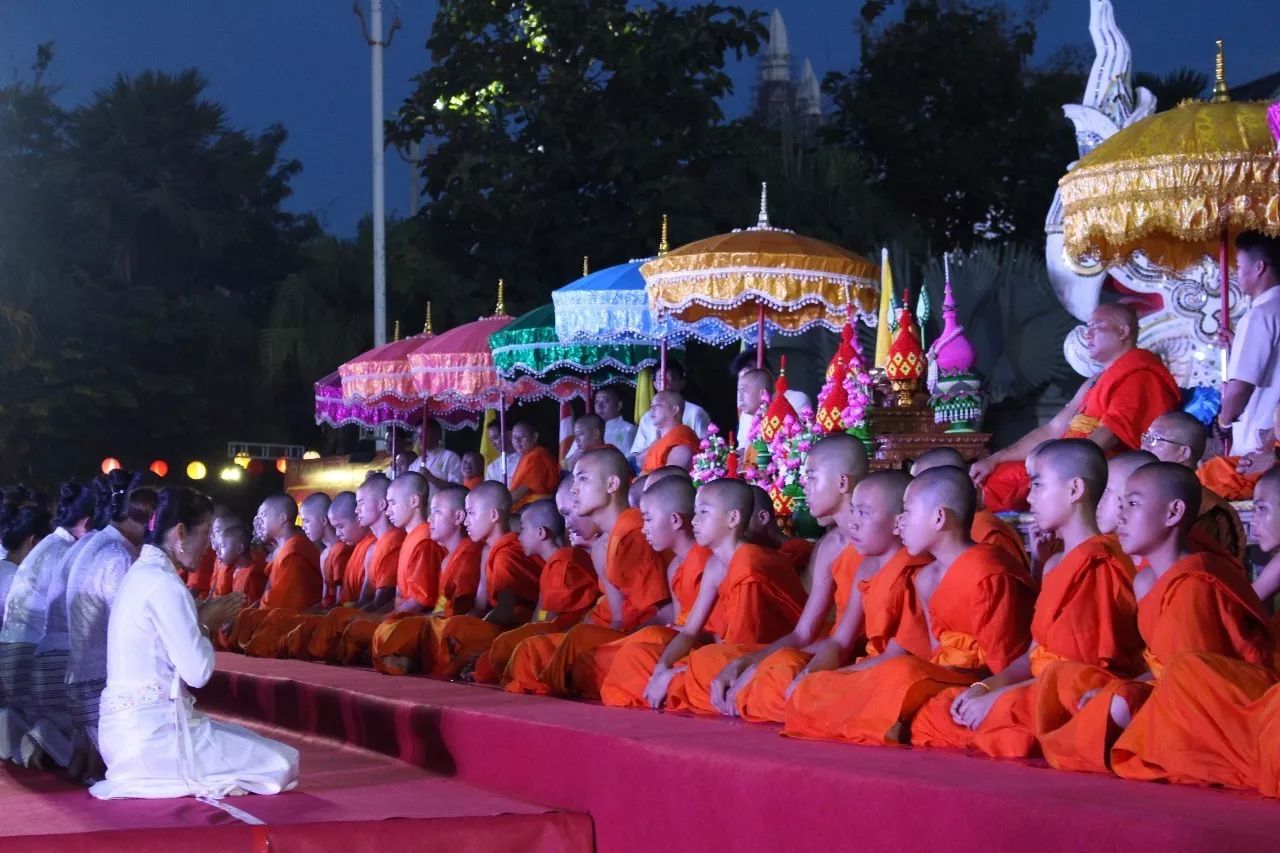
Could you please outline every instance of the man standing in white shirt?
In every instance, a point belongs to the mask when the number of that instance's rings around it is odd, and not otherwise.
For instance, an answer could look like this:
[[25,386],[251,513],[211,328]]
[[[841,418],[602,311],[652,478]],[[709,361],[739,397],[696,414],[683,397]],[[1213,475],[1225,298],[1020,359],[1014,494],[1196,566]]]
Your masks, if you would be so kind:
[[1222,428],[1232,427],[1232,453],[1243,455],[1259,450],[1262,442],[1260,435],[1271,431],[1277,405],[1280,401],[1280,377],[1276,376],[1277,354],[1280,350],[1280,238],[1267,237],[1255,232],[1244,232],[1236,238],[1236,254],[1239,286],[1250,299],[1250,306],[1231,342],[1231,352],[1218,421]]
[[[661,433],[652,410],[645,412],[639,423],[637,432],[630,449],[630,456],[637,461],[642,460],[649,447],[660,437]],[[684,398],[682,423],[692,429],[700,439],[706,437],[710,421],[708,414],[702,407]],[[665,373],[658,376],[658,390],[671,390],[682,397],[687,382],[684,366],[675,361],[668,361]]]
[[440,424],[435,419],[427,419],[423,431],[423,454],[409,466],[408,470],[419,473],[427,480],[430,490],[430,495],[434,495],[437,490],[453,484],[461,484],[463,479],[461,459],[458,454],[443,447],[441,443],[442,437]]
[[505,454],[507,460],[505,476],[503,466],[503,455],[499,456],[486,466],[485,473],[485,479],[503,483],[513,474],[520,458],[519,454],[514,451],[511,440],[511,431],[507,430],[505,435],[496,422],[488,426],[488,436],[491,444]]

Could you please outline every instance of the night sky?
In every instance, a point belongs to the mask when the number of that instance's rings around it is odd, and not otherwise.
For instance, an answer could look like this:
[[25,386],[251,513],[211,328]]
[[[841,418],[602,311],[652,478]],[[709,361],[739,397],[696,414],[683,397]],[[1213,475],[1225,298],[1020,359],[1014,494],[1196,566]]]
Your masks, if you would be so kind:
[[[330,230],[346,234],[369,208],[369,54],[348,0],[220,0],[198,4],[189,0],[0,0],[0,75],[25,75],[39,42],[55,40],[55,60],[48,79],[62,87],[62,102],[75,105],[119,72],[196,67],[210,80],[210,93],[227,105],[232,123],[257,130],[278,121],[291,133],[285,152],[302,160],[304,171],[295,181],[294,209],[315,211]],[[1279,12],[1275,0],[1114,0],[1118,22],[1132,45],[1136,69],[1163,72],[1186,65],[1213,71],[1213,38],[1227,40],[1228,83],[1240,83],[1280,70]],[[794,64],[810,57],[819,78],[829,70],[848,70],[858,59],[853,24],[860,0],[738,0],[742,6],[767,11],[780,7],[787,22]],[[410,77],[424,68],[428,57],[423,47],[436,5],[432,0],[386,0],[387,15],[397,8],[404,24],[386,55],[386,112],[391,113],[411,90]],[[1065,45],[1078,44],[1092,57],[1087,33],[1089,0],[1052,0],[1040,23],[1040,53],[1045,56]],[[407,168],[389,151],[387,189],[389,210],[405,212],[409,195]],[[751,59],[733,70],[738,90],[725,108],[730,115],[742,114],[748,103],[755,66]]]

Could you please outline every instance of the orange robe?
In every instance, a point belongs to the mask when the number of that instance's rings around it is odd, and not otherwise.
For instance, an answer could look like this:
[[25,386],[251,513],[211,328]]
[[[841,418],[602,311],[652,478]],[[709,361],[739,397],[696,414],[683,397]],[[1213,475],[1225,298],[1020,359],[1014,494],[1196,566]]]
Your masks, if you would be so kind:
[[[350,549],[342,563],[341,573],[334,565],[334,574],[330,575],[330,592],[335,584],[342,584],[344,589],[353,584],[358,591],[363,584],[363,579],[372,558],[372,553],[379,539],[369,532],[363,539]],[[316,628],[325,614],[300,614],[294,621],[294,625],[282,641],[280,655],[303,660],[313,659],[309,649]],[[336,605],[330,603],[330,610]]]
[[196,570],[191,572],[186,579],[186,585],[196,598],[202,599],[208,596],[212,588],[214,571],[217,564],[215,552],[210,548],[203,557]]
[[1230,501],[1253,500],[1255,486],[1262,475],[1240,474],[1236,469],[1242,457],[1226,457],[1220,456],[1209,460],[1201,465],[1197,471],[1197,475],[1203,485],[1211,491]]
[[[702,629],[707,640],[737,645],[769,644],[789,633],[803,610],[806,595],[790,559],[776,550],[743,543],[736,548],[717,591],[716,601]],[[620,707],[645,707],[644,692],[661,655],[676,632],[671,629],[651,628],[639,633],[662,631],[666,634],[642,641],[635,636],[615,642],[621,645],[600,687],[600,695],[605,704]],[[676,710],[690,709],[685,687],[687,670],[675,676],[668,689],[667,707]],[[575,665],[575,685],[577,681],[579,658]],[[687,655],[678,665],[688,665]]]
[[[756,673],[738,693],[736,703],[740,715],[749,720],[759,722],[770,720],[782,722],[783,694],[791,681],[813,656],[796,648],[786,648],[773,653],[757,665]],[[703,646],[690,653],[684,687],[685,710],[708,714],[718,713],[711,701],[710,692],[711,684],[723,669],[735,659],[761,650],[767,643],[740,644],[726,642]],[[849,603],[862,557],[853,546],[844,547],[831,564],[830,570],[833,580],[833,599],[836,611],[833,625],[839,623]]]
[[[1186,652],[1210,652],[1261,666],[1270,666],[1274,648],[1265,612],[1248,582],[1226,559],[1201,552],[1184,558],[1168,570],[1138,602],[1138,626],[1146,648],[1143,654],[1150,672],[1162,681],[1165,663]],[[1037,731],[1043,753],[1051,765],[1061,769],[1106,772],[1110,745],[1118,734],[1110,718],[1111,699],[1119,695],[1133,712],[1133,723],[1125,733],[1129,746],[1138,747],[1149,736],[1150,726],[1142,721],[1143,716],[1159,725],[1164,723],[1158,711],[1148,716],[1141,707],[1151,693],[1152,683],[1127,681],[1100,667],[1057,661],[1044,670],[1037,709]],[[1089,690],[1098,691],[1080,711],[1076,711],[1080,698]]]
[[971,537],[974,542],[992,545],[1000,548],[1021,562],[1029,573],[1032,565],[1021,536],[1013,526],[989,510],[979,510],[975,514],[971,529]]
[[339,540],[322,552],[322,567],[325,584],[325,595],[321,605],[326,608],[330,608],[337,603],[336,589],[342,583],[348,562],[354,548]]
[[[434,621],[470,611],[474,605],[481,573],[482,546],[464,535],[457,547],[444,558],[440,571],[439,594],[432,614],[409,616],[382,622],[375,628],[371,642],[371,655],[374,667],[385,674],[402,675],[421,665],[423,647],[432,648],[428,642],[431,638],[429,627]],[[409,662],[407,667],[400,664],[401,657]]]
[[581,548],[565,546],[553,553],[542,569],[539,587],[541,609],[536,612],[533,621],[500,634],[478,660],[473,680],[483,683],[498,683],[516,647],[529,637],[566,630],[578,622],[588,613],[598,594],[597,578],[588,552]]
[[646,452],[641,469],[642,475],[665,466],[670,452],[677,447],[686,447],[696,454],[700,448],[700,440],[694,430],[684,424],[680,424],[669,431],[655,441]]
[[[338,663],[342,662],[342,638],[348,627],[355,621],[370,620],[377,621],[377,617],[354,606],[334,607],[315,623],[307,649],[307,655],[312,659]],[[401,548],[405,539],[405,532],[396,528],[389,528],[376,540],[369,563],[367,586],[372,590],[396,587]]]
[[778,548],[779,552],[787,556],[792,562],[797,574],[803,575],[808,567],[814,546],[813,542],[803,538],[796,537],[784,540]]
[[525,506],[537,500],[550,497],[555,493],[560,481],[561,470],[558,461],[551,452],[540,446],[534,446],[531,450],[523,454],[510,479],[509,490],[514,493],[519,487],[527,487],[530,492],[513,504],[512,511],[517,512]]
[[[617,639],[620,633],[610,627],[615,621],[606,595],[601,595],[585,620],[565,633],[547,634],[527,639],[515,649],[504,677],[504,689],[513,692],[563,695],[568,692],[570,675],[577,655]],[[629,508],[618,514],[606,547],[605,577],[623,596],[623,611],[619,619],[623,633],[629,633],[653,619],[658,608],[671,599],[664,558],[650,546],[643,533],[643,519],[638,509]]]
[[[268,566],[267,586],[256,608],[242,610],[236,619],[232,632],[232,643],[249,654],[264,656],[277,656],[279,639],[284,635],[277,636],[287,619],[319,603],[322,593],[322,581],[319,562],[319,552],[306,537],[299,533],[290,537],[276,549]],[[257,634],[263,628],[267,628],[260,639]]]
[[511,593],[516,598],[512,622],[501,624],[467,614],[461,614],[431,621],[421,654],[423,669],[427,669],[430,660],[430,674],[453,679],[473,659],[484,653],[504,630],[526,623],[532,618],[539,594],[539,580],[542,567],[541,561],[527,555],[520,544],[518,534],[509,531],[489,546],[483,569],[486,599],[485,610],[497,606],[501,595]]
[[255,555],[250,564],[246,566],[236,566],[230,570],[230,577],[231,585],[228,592],[236,591],[244,593],[246,600],[249,604],[254,604],[260,601],[266,589],[267,583],[267,568],[259,555]]
[[[1262,736],[1273,711],[1264,697],[1275,683],[1275,643],[1269,627],[1269,615],[1247,581],[1224,560],[1201,554],[1178,562],[1144,598],[1140,615],[1144,636],[1163,635],[1159,652],[1152,637],[1152,651],[1165,666],[1149,695],[1111,751],[1112,769],[1122,777],[1145,780],[1221,784],[1243,788],[1260,787],[1264,764],[1275,764],[1276,739]],[[1159,598],[1147,607],[1147,600],[1158,594]],[[1269,793],[1275,795],[1273,774]]]
[[468,490],[473,489],[485,480],[482,475],[476,477],[468,478],[464,478],[462,485]]
[[[954,723],[949,706],[966,687],[951,687],[928,700],[916,716],[911,729],[911,745],[976,749],[995,757],[1030,757],[1038,751],[1036,715],[1044,670],[1057,660],[1096,667],[1121,677],[1132,677],[1142,671],[1142,642],[1138,632],[1136,599],[1133,589],[1134,565],[1112,537],[1099,535],[1080,544],[1062,557],[1058,564],[1044,575],[1042,589],[1037,597],[1031,631],[1036,644],[1030,653],[1031,671],[1036,680],[1002,692],[976,731]],[[1045,737],[1064,737],[1063,732],[1044,730]]]
[[[399,547],[396,572],[396,593],[395,602],[397,606],[408,600],[413,600],[429,610],[438,598],[440,566],[446,555],[442,547],[430,538],[430,526],[424,522],[406,534]],[[369,652],[376,628],[385,621],[404,617],[387,613],[376,618],[351,620],[342,636],[337,656],[343,664],[351,664],[361,660]]]
[[211,582],[210,591],[211,595],[216,596],[226,595],[232,591],[234,569],[219,558],[215,561]]
[[[891,638],[909,652],[861,671],[838,671],[813,673],[800,682],[787,704],[784,735],[831,739],[867,744],[906,743],[908,729],[917,711],[930,697],[951,685],[968,684],[992,672],[1000,672],[1027,650],[1034,595],[1028,574],[1013,558],[994,546],[974,544],[948,567],[929,600],[927,617],[915,593],[914,578],[921,565],[907,566],[900,576],[885,578],[894,594],[888,617],[867,621],[868,647],[882,651]],[[872,635],[872,630],[895,630],[889,637]]]
[[1237,512],[1229,503],[1221,502],[1209,506],[1201,511],[1190,533],[1189,544],[1193,551],[1206,551],[1218,553],[1235,561],[1239,570],[1247,573],[1247,535],[1242,522]]
[[[1118,440],[1116,452],[1139,449],[1142,435],[1155,418],[1176,408],[1181,398],[1180,389],[1159,356],[1139,347],[1123,355],[1105,369],[1085,395],[1080,410],[1073,418],[1063,438],[1086,438],[1101,426],[1106,427]],[[997,466],[983,486],[983,502],[986,508],[994,512],[1026,509],[1030,483],[1023,462],[1006,462]]]

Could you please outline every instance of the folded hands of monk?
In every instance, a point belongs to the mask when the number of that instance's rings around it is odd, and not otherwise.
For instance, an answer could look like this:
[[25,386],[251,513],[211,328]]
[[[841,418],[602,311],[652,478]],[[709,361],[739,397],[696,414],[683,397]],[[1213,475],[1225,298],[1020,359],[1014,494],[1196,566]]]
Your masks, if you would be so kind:
[[645,702],[653,709],[660,709],[664,707],[670,684],[676,675],[686,670],[688,666],[679,666],[663,669],[657,669],[651,677],[644,693]]
[[986,688],[975,685],[968,688],[955,698],[951,706],[950,711],[953,720],[956,724],[975,731],[987,717],[995,701],[1001,691],[992,691]]

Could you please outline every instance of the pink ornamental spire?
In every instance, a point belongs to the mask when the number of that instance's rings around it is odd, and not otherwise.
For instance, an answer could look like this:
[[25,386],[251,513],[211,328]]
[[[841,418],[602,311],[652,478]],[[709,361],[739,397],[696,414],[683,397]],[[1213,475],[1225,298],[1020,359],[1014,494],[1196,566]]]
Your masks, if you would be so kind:
[[963,327],[958,321],[949,272],[949,257],[944,257],[945,277],[943,311],[944,325],[942,332],[935,344],[935,359],[939,372],[944,375],[965,374],[970,372],[975,361],[975,351],[965,336]]

